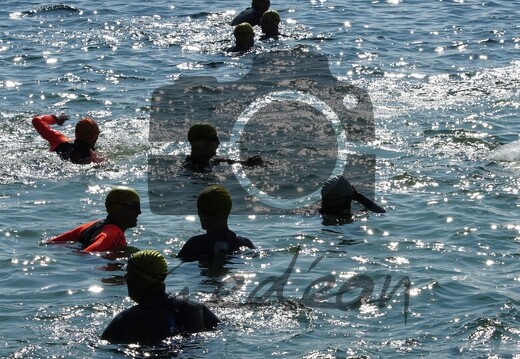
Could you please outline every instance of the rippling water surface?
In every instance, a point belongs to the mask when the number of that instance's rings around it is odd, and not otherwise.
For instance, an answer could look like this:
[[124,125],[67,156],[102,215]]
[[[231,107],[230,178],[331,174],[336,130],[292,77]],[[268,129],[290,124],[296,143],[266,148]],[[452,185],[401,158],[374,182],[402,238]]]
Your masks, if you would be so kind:
[[[518,190],[520,182],[519,95],[520,80],[518,6],[515,1],[300,1],[272,2],[271,8],[280,11],[282,39],[258,43],[254,51],[241,55],[225,53],[224,49],[232,45],[230,19],[249,3],[192,1],[69,1],[62,4],[7,0],[0,9],[0,77],[1,115],[0,198],[0,274],[3,290],[0,296],[0,356],[13,358],[50,357],[104,358],[111,357],[256,357],[333,358],[452,357],[507,358],[520,356],[519,295],[520,268]],[[374,107],[375,137],[367,143],[352,143],[349,151],[376,155],[375,200],[387,208],[387,214],[370,214],[357,207],[353,223],[327,226],[317,215],[234,215],[229,227],[251,239],[260,249],[235,256],[219,272],[206,269],[195,263],[180,264],[175,255],[190,236],[202,233],[196,216],[155,214],[148,205],[148,155],[169,153],[171,145],[148,140],[152,92],[161,86],[172,85],[179,76],[212,76],[221,81],[237,81],[249,71],[254,55],[289,49],[311,50],[328,55],[331,74],[368,92]],[[82,222],[104,216],[104,196],[114,183],[134,186],[142,196],[143,210],[138,226],[126,233],[130,244],[143,249],[155,248],[166,254],[172,272],[166,281],[169,290],[206,302],[225,322],[217,331],[170,339],[155,347],[112,345],[98,337],[115,313],[131,305],[123,280],[125,259],[79,254],[74,246],[47,246],[41,242]],[[32,128],[30,120],[35,114],[65,112],[73,119],[61,129],[71,135],[77,118],[88,115],[99,121],[102,129],[98,147],[108,160],[100,165],[78,166],[61,162]],[[305,165],[305,155],[321,149],[284,147],[296,160],[285,158],[272,133],[292,133],[282,120],[271,132],[252,126],[247,128],[252,147],[268,159],[271,153],[283,179],[312,177],[316,172]],[[282,196],[292,194],[296,187],[270,183],[270,177],[251,173]],[[362,303],[352,304],[364,289]],[[289,166],[297,166],[300,172],[285,171]],[[271,140],[273,145],[257,148]]]

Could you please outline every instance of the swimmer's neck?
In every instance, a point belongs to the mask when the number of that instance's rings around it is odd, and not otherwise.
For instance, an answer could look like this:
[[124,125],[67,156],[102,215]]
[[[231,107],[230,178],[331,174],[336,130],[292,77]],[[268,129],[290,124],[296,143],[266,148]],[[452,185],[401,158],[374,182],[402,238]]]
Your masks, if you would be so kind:
[[203,167],[206,166],[210,165],[210,161],[213,156],[203,155],[197,155],[191,154],[190,156],[190,160],[192,164]]

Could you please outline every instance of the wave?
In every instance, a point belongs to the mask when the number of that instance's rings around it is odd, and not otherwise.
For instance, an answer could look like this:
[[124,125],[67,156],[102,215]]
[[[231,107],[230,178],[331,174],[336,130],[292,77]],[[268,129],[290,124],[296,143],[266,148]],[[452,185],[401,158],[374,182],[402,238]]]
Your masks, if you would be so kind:
[[495,161],[508,162],[516,162],[520,161],[520,140],[515,141],[502,146],[494,150],[490,154],[490,159]]
[[83,11],[71,5],[70,5],[60,3],[58,4],[45,5],[35,9],[21,12],[20,14],[23,16],[30,16],[47,13],[63,13],[61,12],[81,14],[83,13]]

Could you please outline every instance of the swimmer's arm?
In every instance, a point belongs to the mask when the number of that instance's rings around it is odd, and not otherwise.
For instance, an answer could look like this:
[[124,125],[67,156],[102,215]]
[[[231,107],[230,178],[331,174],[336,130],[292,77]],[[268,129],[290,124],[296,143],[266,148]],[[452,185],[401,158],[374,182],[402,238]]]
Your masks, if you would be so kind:
[[362,194],[360,193],[352,186],[353,195],[353,199],[361,204],[366,208],[373,212],[378,213],[386,213],[385,209]]
[[54,151],[58,145],[64,142],[68,142],[71,140],[60,132],[54,130],[50,128],[50,125],[57,124],[61,125],[69,118],[65,115],[61,115],[57,116],[48,114],[36,116],[32,119],[32,123],[34,127],[40,135],[42,137],[49,142],[51,151]]
[[92,243],[87,247],[82,250],[88,252],[113,252],[118,250],[127,245],[125,237],[123,233],[114,225],[105,225],[102,230],[95,238]]
[[106,340],[113,343],[128,343],[132,342],[135,337],[135,329],[137,324],[132,320],[132,316],[130,310],[126,310],[121,312],[115,316],[105,329],[101,335],[101,340]]
[[102,162],[106,159],[105,158],[97,153],[98,152],[93,151],[92,150],[90,159],[91,163],[95,163],[97,164]]
[[197,301],[186,299],[175,298],[173,302],[178,314],[177,318],[178,322],[178,328],[181,333],[195,333],[213,329],[220,323],[220,319],[204,304]]
[[49,240],[47,243],[70,242],[77,242],[79,238],[79,236],[82,230],[83,226],[78,226],[80,227],[75,228]]
[[253,156],[248,158],[245,160],[220,159],[215,159],[216,162],[219,163],[235,164],[238,163],[242,165],[250,167],[259,166],[270,163],[268,162],[263,160],[262,157],[257,155],[258,156]]
[[255,245],[249,239],[244,237],[240,237],[240,244],[242,247],[245,246],[251,249],[256,249]]
[[193,237],[189,239],[188,239],[179,252],[178,253],[176,257],[186,261],[190,261],[195,260],[203,254],[203,252],[199,249],[203,247],[203,243],[199,243],[198,237]]
[[220,322],[220,320],[207,306],[203,305],[203,312],[204,330],[210,330],[215,328]]

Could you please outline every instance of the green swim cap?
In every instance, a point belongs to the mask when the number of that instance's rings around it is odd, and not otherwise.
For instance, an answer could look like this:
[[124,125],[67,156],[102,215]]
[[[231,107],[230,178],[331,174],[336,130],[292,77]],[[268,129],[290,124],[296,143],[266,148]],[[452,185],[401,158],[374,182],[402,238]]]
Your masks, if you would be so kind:
[[127,269],[136,273],[144,279],[149,282],[155,283],[164,282],[165,279],[168,273],[168,269],[166,261],[163,255],[159,251],[153,250],[144,250],[133,254],[128,260]]
[[277,25],[280,23],[280,16],[278,12],[274,10],[267,10],[263,15],[261,19],[262,23],[273,23]]
[[342,175],[339,175],[334,177],[327,180],[323,185],[321,190],[322,200],[331,200],[345,198],[353,195],[352,187],[349,181]]
[[213,125],[206,123],[201,123],[192,125],[188,132],[188,142],[192,143],[198,140],[216,138],[217,134],[215,127]]
[[129,187],[123,186],[116,186],[111,189],[107,195],[105,202],[106,209],[110,214],[113,210],[113,205],[122,204],[127,204],[138,203],[140,202],[140,198],[137,192],[133,189]]
[[199,195],[197,201],[197,207],[200,212],[207,215],[222,215],[226,216],[230,214],[232,206],[232,202],[230,194],[226,188],[222,186],[218,185],[213,185],[203,190]]
[[254,29],[249,23],[245,22],[236,26],[233,33],[234,33],[235,38],[240,41],[241,40],[246,40],[252,37],[254,37]]

